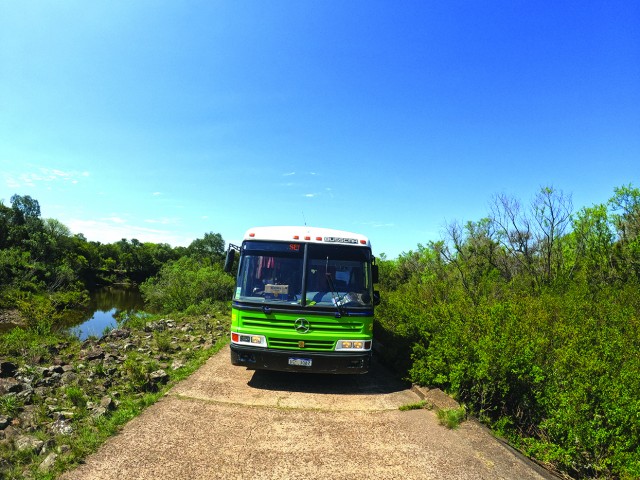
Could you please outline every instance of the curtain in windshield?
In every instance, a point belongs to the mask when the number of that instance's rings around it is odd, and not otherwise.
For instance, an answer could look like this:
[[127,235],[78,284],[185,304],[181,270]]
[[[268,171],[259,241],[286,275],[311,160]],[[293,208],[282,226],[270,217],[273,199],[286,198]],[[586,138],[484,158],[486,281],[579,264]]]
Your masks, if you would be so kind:
[[300,244],[293,244],[262,242],[248,242],[243,246],[244,252],[241,262],[235,298],[238,299],[279,301],[300,303],[302,296],[303,249]]

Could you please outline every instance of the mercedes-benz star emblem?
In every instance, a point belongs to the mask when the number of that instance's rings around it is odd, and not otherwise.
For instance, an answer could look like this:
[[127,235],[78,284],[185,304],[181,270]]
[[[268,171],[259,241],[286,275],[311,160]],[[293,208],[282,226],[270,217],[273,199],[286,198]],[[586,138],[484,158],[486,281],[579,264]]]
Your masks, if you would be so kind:
[[308,332],[310,328],[310,324],[306,319],[302,318],[299,318],[295,321],[294,326],[295,330],[300,333],[306,333]]

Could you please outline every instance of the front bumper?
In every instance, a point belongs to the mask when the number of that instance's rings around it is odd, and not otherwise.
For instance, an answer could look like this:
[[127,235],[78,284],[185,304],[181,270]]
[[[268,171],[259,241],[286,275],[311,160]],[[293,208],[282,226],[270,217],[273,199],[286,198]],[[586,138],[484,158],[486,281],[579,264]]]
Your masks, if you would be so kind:
[[[231,344],[231,364],[257,370],[269,370],[301,372],[347,374],[361,374],[369,372],[371,358],[371,351],[349,353],[339,352],[311,352],[305,351],[256,348]],[[311,359],[311,366],[289,365],[289,358]]]

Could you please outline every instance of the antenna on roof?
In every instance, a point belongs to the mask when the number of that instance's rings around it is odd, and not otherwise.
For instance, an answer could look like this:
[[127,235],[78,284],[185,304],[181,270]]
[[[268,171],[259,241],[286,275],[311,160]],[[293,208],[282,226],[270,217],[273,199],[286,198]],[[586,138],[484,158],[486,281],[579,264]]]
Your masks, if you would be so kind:
[[304,213],[304,211],[302,211],[302,214],[305,228],[307,226],[306,219]]

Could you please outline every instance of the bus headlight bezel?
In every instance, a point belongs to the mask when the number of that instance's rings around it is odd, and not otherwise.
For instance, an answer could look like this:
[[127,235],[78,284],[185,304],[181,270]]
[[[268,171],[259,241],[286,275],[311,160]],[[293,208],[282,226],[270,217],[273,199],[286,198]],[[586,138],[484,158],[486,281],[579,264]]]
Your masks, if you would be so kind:
[[341,339],[336,342],[335,351],[370,351],[372,342],[371,340],[363,340],[359,339],[355,340],[349,339]]

